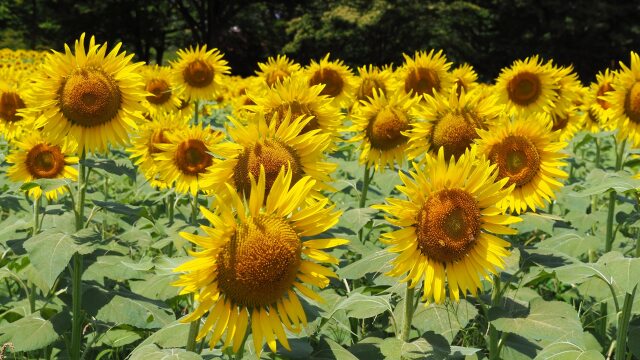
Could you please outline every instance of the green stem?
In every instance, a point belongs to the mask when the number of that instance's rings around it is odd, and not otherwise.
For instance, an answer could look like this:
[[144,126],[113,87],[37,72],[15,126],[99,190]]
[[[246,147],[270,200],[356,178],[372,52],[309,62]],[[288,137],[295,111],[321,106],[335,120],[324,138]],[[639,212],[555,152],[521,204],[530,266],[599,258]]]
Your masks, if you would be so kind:
[[626,293],[624,302],[622,310],[618,315],[618,326],[616,339],[616,343],[615,360],[624,360],[625,358],[627,349],[626,348],[629,323],[631,318],[631,312],[635,295],[638,286],[634,286],[632,293]]
[[172,191],[168,196],[168,210],[169,224],[173,224],[174,220],[175,202],[175,195]]
[[405,293],[405,303],[403,325],[401,334],[401,338],[404,342],[408,342],[410,339],[410,334],[413,316],[415,308],[414,307],[414,298],[415,288],[409,286],[408,282]]
[[[491,360],[500,359],[500,348],[499,343],[500,337],[500,333],[489,321],[487,318],[489,329],[489,359]],[[494,285],[491,302],[493,307],[498,306],[500,301],[500,296],[501,292],[500,287],[501,286],[500,275],[499,274],[494,276]]]
[[200,101],[196,100],[194,102],[194,125],[198,125],[199,121],[199,102]]
[[609,194],[609,198],[607,218],[606,227],[605,252],[610,252],[612,248],[613,239],[614,235],[613,221],[615,210],[616,191],[611,190]]
[[41,196],[36,199],[34,199],[33,204],[33,221],[32,236],[38,235],[37,234],[39,230],[39,220],[41,204],[41,200],[42,196]]
[[[368,165],[365,165],[363,181],[363,186],[360,197],[359,204],[359,208],[364,208],[366,204],[366,200],[369,186],[370,182],[373,177],[373,173]],[[362,243],[364,235],[364,229],[362,228],[358,230],[359,239]]]
[[[82,325],[83,319],[81,306],[82,296],[82,282],[81,282],[83,267],[82,254],[76,253],[73,256],[72,297],[72,325],[71,348],[70,356],[72,360],[76,360],[80,359],[82,336]],[[84,162],[86,154],[83,148],[79,163],[79,168],[77,194],[75,206],[75,223],[77,232],[84,227],[84,205],[86,189],[86,167]]]
[[35,313],[35,308],[36,310],[35,303],[36,287],[34,283],[30,283],[30,290],[28,294],[29,298],[30,313],[32,314]]
[[[200,320],[196,319],[190,323],[190,325],[187,342],[186,350],[194,352],[196,351],[196,336],[197,336],[200,324]],[[191,225],[198,227],[197,219],[198,211],[198,192],[192,198]],[[196,306],[195,301],[192,296],[193,305],[194,310]],[[192,250],[196,251],[195,250],[195,244],[192,243]]]
[[598,138],[596,138],[595,141],[596,148],[595,167],[597,168],[601,168],[600,160],[601,162],[600,144]]

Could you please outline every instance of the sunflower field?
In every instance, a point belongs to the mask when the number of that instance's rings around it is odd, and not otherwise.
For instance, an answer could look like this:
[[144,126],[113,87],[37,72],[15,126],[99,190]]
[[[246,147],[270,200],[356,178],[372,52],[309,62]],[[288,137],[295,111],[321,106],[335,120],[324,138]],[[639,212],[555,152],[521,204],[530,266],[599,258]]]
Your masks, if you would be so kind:
[[595,79],[580,79],[574,69],[534,56],[513,61],[492,83],[480,83],[472,64],[453,64],[442,51],[433,50],[404,54],[404,64],[351,68],[329,55],[303,66],[281,54],[257,65],[254,77],[231,76],[233,66],[218,49],[199,46],[178,50],[168,67],[134,62],[133,55],[84,34],[61,51],[0,50],[0,359],[537,359],[640,359],[640,175],[640,57],[634,51],[615,68],[602,70]]

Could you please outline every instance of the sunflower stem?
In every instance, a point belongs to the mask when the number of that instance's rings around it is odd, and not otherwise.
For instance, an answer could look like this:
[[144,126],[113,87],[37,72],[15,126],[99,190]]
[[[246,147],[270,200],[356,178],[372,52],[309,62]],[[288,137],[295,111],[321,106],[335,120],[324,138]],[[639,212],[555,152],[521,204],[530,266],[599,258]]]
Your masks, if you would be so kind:
[[[607,218],[606,227],[605,252],[611,252],[615,235],[615,231],[613,225],[614,216],[615,212],[615,205],[617,194],[615,190],[611,190],[609,194],[609,198]],[[626,145],[626,139],[621,142],[621,145],[615,147],[616,149],[616,157],[615,170],[616,172],[621,170],[623,166],[624,161],[624,152]]]
[[415,287],[410,287],[410,283],[408,281],[405,293],[405,303],[403,325],[401,335],[401,339],[405,342],[409,342],[413,315],[415,309],[414,304],[414,297]]
[[[373,177],[373,174],[368,164],[365,165],[363,181],[363,186],[360,197],[359,204],[359,208],[364,208],[366,204],[366,200],[369,186],[370,182]],[[363,240],[364,230],[362,228],[358,230],[359,239],[362,243]]]
[[168,201],[168,212],[169,224],[172,225],[174,221],[175,201],[175,193],[171,192],[170,192],[168,196],[167,203]]
[[[190,325],[187,342],[186,349],[188,351],[196,352],[196,337],[198,333],[200,324],[199,318],[190,323]],[[198,225],[197,219],[198,211],[198,192],[192,196],[191,223],[192,225],[197,227]],[[196,307],[195,303],[195,299],[192,294],[192,306],[194,310]],[[192,242],[192,251],[196,250],[195,246]]]
[[199,121],[199,102],[200,101],[196,100],[194,102],[194,125],[198,125]]
[[199,319],[193,320],[190,324],[186,349],[188,351],[196,352],[196,337],[199,330],[200,323]]
[[[83,262],[82,255],[76,252],[73,256],[72,260],[73,264],[72,289],[72,322],[71,351],[70,356],[72,360],[76,360],[80,359],[82,335],[82,321],[83,321],[81,305],[82,289],[82,285],[81,281],[83,268]],[[86,153],[83,148],[79,163],[79,168],[77,194],[75,206],[75,223],[77,232],[84,227],[84,206],[86,187],[86,168],[85,163]]]
[[[500,332],[491,324],[489,319],[487,318],[488,325],[489,329],[489,359],[492,360],[496,359],[500,359],[500,348],[499,344],[500,336]],[[500,279],[500,274],[494,276],[494,286],[492,295],[491,299],[491,303],[492,307],[498,306],[500,302],[501,292],[500,288],[501,284]]]
[[37,234],[39,230],[39,218],[40,214],[41,200],[42,196],[40,196],[33,200],[33,221],[32,236],[38,235]]
[[595,138],[596,153],[595,162],[595,168],[601,168],[601,163],[600,165],[601,160],[600,145],[598,138]]

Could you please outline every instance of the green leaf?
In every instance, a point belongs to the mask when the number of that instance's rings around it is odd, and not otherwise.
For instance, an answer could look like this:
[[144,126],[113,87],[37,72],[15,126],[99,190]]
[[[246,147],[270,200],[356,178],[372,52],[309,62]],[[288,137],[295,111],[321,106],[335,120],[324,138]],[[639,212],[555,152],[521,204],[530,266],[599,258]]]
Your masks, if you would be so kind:
[[398,256],[385,250],[380,250],[368,255],[359,260],[337,270],[337,273],[341,279],[359,279],[369,273],[385,273],[391,269],[391,260]]
[[313,358],[318,360],[322,359],[343,360],[357,360],[358,358],[352,354],[346,349],[339,344],[332,340],[327,337],[325,337],[321,340],[326,343],[328,347],[327,349],[323,349],[313,354]]
[[124,266],[124,259],[128,260],[128,257],[115,255],[105,255],[97,257],[96,261],[87,267],[82,276],[83,281],[87,281],[94,280],[102,283],[105,277],[106,278],[118,281],[124,281],[134,279],[139,279],[144,276],[141,271],[137,271],[126,266]]
[[563,302],[555,301],[545,301],[538,298],[531,301],[529,311],[527,315],[522,317],[511,317],[498,309],[492,308],[493,312],[490,315],[491,323],[497,330],[514,334],[537,341],[542,340],[550,340],[565,339],[573,334],[582,334],[582,325],[578,315],[572,305]]
[[139,340],[141,337],[137,332],[125,329],[110,329],[104,334],[96,344],[96,346],[105,345],[111,347],[121,347],[132,343]]
[[[430,331],[443,336],[451,343],[460,330],[465,328],[469,322],[477,316],[478,310],[472,304],[462,298],[458,304],[451,303],[444,305],[431,304],[427,306],[420,306],[415,311],[412,323],[415,328],[422,334]],[[400,322],[404,321],[401,319],[396,319]]]
[[535,358],[537,360],[544,360],[548,359],[561,360],[605,360],[604,356],[599,352],[594,350],[587,350],[569,341],[560,342],[554,343],[545,347]]
[[202,360],[201,356],[195,353],[187,351],[183,349],[162,349],[153,344],[152,344],[137,348],[130,354],[129,359],[132,360]]
[[600,169],[593,169],[587,176],[585,180],[582,184],[583,189],[571,194],[572,196],[581,197],[596,195],[600,195],[610,190],[613,190],[617,192],[624,192],[630,190],[635,189],[640,187],[640,180],[633,178],[628,172],[606,172]]
[[188,323],[183,323],[179,321],[174,321],[158,330],[145,339],[143,341],[138,347],[142,347],[151,344],[156,344],[161,347],[165,348],[178,347],[185,345],[189,330],[190,324]]
[[594,276],[611,283],[611,277],[608,272],[602,265],[595,263],[577,263],[575,264],[571,264],[554,269],[557,277],[561,282],[568,284],[579,284]]
[[393,311],[389,299],[389,295],[370,296],[359,293],[352,293],[350,296],[344,299],[337,304],[335,310],[343,309],[346,310],[349,317],[360,319],[364,319],[374,317],[386,311]]
[[142,207],[138,207],[124,204],[116,202],[104,201],[93,200],[93,203],[97,206],[102,208],[106,211],[127,216],[130,223],[137,221],[141,217],[145,218],[151,221],[155,221],[154,220],[146,208]]
[[567,232],[550,237],[543,240],[536,244],[536,247],[557,251],[574,257],[578,257],[582,255],[587,254],[589,250],[596,250],[603,244],[603,240],[591,235],[582,236],[574,231],[567,231]]
[[549,234],[553,234],[553,227],[556,221],[561,221],[561,218],[553,215],[545,214],[530,213],[526,213],[519,216],[524,220],[513,225],[514,228],[518,230],[519,233],[525,233],[540,230]]
[[163,275],[153,274],[146,276],[144,280],[131,280],[129,283],[132,291],[135,293],[151,299],[165,301],[177,296],[179,293],[180,288],[172,285],[171,284],[178,279],[178,274],[173,274]]
[[365,226],[368,222],[372,220],[374,215],[379,211],[371,208],[359,208],[345,211],[342,215],[339,222],[338,227],[342,227],[351,232],[356,233]]
[[135,180],[137,173],[136,169],[132,166],[130,161],[124,159],[120,160],[107,159],[93,158],[88,158],[84,160],[84,164],[88,167],[103,170],[111,174],[118,175],[127,175],[130,179]]
[[44,319],[38,314],[32,314],[11,323],[3,324],[0,328],[0,343],[5,343],[10,342],[13,344],[15,351],[30,351],[40,349],[55,342],[59,336],[58,332],[55,327],[53,322]]

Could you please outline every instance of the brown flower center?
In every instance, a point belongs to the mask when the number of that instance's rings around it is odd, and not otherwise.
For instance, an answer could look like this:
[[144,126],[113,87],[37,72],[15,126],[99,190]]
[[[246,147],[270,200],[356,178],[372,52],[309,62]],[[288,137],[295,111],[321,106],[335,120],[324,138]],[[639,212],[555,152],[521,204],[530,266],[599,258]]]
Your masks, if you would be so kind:
[[510,100],[518,105],[525,106],[532,104],[538,99],[541,93],[541,83],[539,77],[533,73],[524,71],[519,73],[510,80],[507,85],[507,91]]
[[122,102],[122,98],[119,86],[113,77],[98,68],[89,67],[76,70],[64,80],[59,90],[58,95],[61,110],[63,115],[72,123],[82,127],[89,128],[101,125],[107,123],[117,115],[121,107]]
[[368,97],[373,97],[374,90],[386,94],[386,86],[381,80],[373,78],[364,78],[362,82],[357,91],[357,101],[361,100],[368,101]]
[[277,113],[278,114],[276,128],[280,126],[282,120],[290,110],[291,116],[290,122],[292,122],[300,116],[314,116],[303,128],[299,134],[303,134],[313,130],[319,129],[319,126],[316,114],[311,110],[307,104],[303,104],[296,100],[290,102],[281,104],[271,110],[266,116],[268,121],[271,121],[272,117]]
[[272,305],[282,298],[293,285],[301,263],[301,242],[295,230],[287,223],[280,218],[269,216],[259,216],[248,220],[246,224],[239,225],[235,233],[216,258],[217,272],[217,283],[222,293],[235,304],[248,307],[255,307]]
[[406,143],[408,139],[402,132],[408,130],[410,126],[407,115],[398,109],[394,109],[389,107],[386,107],[380,111],[374,117],[370,119],[366,130],[366,134],[373,148],[380,150],[390,150]]
[[268,73],[265,80],[268,86],[270,87],[277,83],[278,82],[283,80],[288,77],[289,77],[290,74],[281,69],[274,69],[274,70]]
[[25,104],[21,97],[17,93],[13,92],[3,92],[0,96],[0,119],[10,123],[21,121],[21,117],[17,115],[17,110],[24,108]]
[[454,262],[461,259],[471,251],[480,233],[481,225],[480,219],[481,215],[476,201],[469,193],[460,189],[444,189],[430,195],[418,213],[416,221],[416,229],[418,248],[421,253],[431,259],[444,263]]
[[440,147],[444,147],[444,153],[447,160],[452,156],[459,158],[471,145],[478,136],[476,130],[477,128],[485,129],[484,123],[475,113],[467,111],[461,112],[450,112],[446,114],[434,125],[431,137],[431,142],[433,146],[433,151],[437,152]]
[[206,146],[203,141],[196,139],[189,139],[180,143],[175,154],[175,165],[185,174],[194,176],[204,172],[212,163],[212,155],[209,154]]
[[212,83],[215,74],[214,69],[210,64],[205,61],[201,60],[195,60],[188,64],[183,71],[183,77],[185,82],[190,86],[196,88],[201,88],[206,87]]
[[497,164],[500,179],[507,177],[509,178],[507,186],[515,183],[517,187],[523,186],[530,182],[538,173],[540,169],[541,161],[540,154],[536,146],[526,137],[515,135],[511,135],[498,144],[494,145],[489,154],[489,158],[493,164]]
[[266,139],[249,147],[239,156],[238,161],[234,169],[234,181],[236,189],[248,195],[251,189],[250,174],[257,180],[260,174],[260,165],[264,166],[266,178],[266,193],[268,194],[283,165],[292,171],[292,183],[297,182],[304,174],[299,156],[293,148],[277,140],[271,139]]
[[159,144],[169,144],[170,142],[165,136],[165,132],[169,130],[167,129],[161,129],[154,131],[150,138],[149,137],[148,148],[149,154],[152,155],[160,152],[162,150],[160,150],[154,145]]
[[552,131],[555,131],[565,129],[569,122],[569,117],[568,115],[564,116],[554,115],[552,118],[553,123],[552,127]]
[[635,82],[628,92],[625,99],[624,108],[625,113],[631,121],[637,124],[640,124],[640,82]]
[[424,95],[422,94],[433,95],[434,91],[440,91],[440,80],[436,71],[432,69],[419,67],[421,68],[416,68],[407,75],[404,84],[405,93],[413,92],[413,95]]
[[53,146],[43,143],[39,143],[28,151],[26,159],[26,166],[30,174],[36,179],[45,178],[56,178],[63,172],[65,164],[65,158],[58,146]]
[[311,86],[320,84],[324,84],[325,86],[320,94],[335,97],[341,94],[344,86],[344,81],[340,75],[336,70],[324,68],[321,68],[314,73],[309,82],[310,87]]
[[169,84],[165,80],[161,79],[151,79],[146,86],[146,90],[154,95],[147,96],[146,99],[149,102],[156,105],[163,104],[168,101],[171,97],[171,90]]
[[605,82],[599,87],[596,95],[596,99],[597,103],[601,106],[601,108],[606,110],[610,108],[611,104],[605,100],[601,99],[600,97],[605,95],[605,94],[613,89],[610,83],[609,82]]

